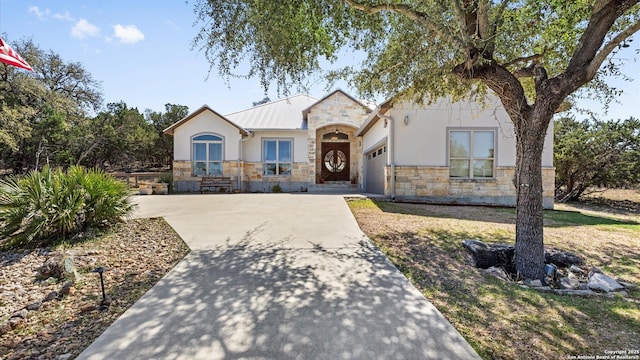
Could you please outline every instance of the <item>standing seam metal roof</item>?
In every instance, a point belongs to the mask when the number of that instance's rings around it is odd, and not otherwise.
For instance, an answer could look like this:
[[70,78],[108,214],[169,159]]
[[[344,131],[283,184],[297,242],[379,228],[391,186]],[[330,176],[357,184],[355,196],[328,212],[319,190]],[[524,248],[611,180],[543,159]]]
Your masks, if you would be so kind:
[[283,99],[256,106],[248,109],[225,115],[226,118],[245,129],[306,129],[306,125],[303,119],[303,111],[319,100],[306,94],[299,94]]

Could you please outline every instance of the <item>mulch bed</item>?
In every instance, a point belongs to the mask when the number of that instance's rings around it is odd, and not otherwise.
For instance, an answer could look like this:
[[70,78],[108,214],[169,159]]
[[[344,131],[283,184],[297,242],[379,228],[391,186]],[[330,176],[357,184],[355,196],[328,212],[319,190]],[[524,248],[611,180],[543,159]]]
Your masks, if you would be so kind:
[[[0,252],[0,359],[71,359],[76,357],[128,308],[181,260],[190,251],[183,241],[162,218],[131,220],[119,225],[107,234],[69,244],[60,245],[55,248],[38,248],[30,250],[13,250]],[[63,289],[65,281],[51,277],[44,279],[39,270],[47,259],[60,255],[73,257],[75,267],[80,275],[71,288]],[[91,271],[101,265],[108,269],[104,274],[106,294],[111,300],[109,307],[101,309],[101,293],[99,276]],[[48,296],[53,299],[46,301]]]

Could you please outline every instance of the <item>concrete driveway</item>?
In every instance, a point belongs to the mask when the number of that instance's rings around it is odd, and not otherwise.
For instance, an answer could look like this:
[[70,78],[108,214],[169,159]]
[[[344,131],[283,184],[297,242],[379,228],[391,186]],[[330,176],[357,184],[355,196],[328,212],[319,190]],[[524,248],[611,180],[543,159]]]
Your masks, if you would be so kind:
[[139,204],[138,217],[163,216],[193,251],[126,312],[80,355],[78,359],[479,359],[478,355],[446,320],[368,240],[361,231],[341,195],[273,194],[200,195],[149,196],[136,198]]

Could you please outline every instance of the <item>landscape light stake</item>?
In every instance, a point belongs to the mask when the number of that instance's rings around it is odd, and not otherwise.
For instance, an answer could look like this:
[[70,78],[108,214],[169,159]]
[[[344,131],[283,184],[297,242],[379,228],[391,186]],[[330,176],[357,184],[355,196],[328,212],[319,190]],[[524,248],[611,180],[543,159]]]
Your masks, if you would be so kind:
[[104,310],[108,304],[107,305],[105,290],[104,286],[103,273],[108,270],[107,269],[106,267],[99,267],[95,269],[94,268],[93,272],[99,273],[101,285],[102,295],[101,308]]

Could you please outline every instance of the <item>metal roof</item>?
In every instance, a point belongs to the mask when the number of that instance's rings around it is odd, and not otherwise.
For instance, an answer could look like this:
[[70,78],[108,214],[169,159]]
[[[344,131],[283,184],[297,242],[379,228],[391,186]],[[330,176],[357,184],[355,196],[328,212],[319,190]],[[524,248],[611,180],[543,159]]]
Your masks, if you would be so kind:
[[235,124],[245,129],[251,130],[276,129],[306,129],[306,123],[303,118],[303,111],[319,101],[317,99],[305,94],[299,94],[283,99],[256,106],[248,109],[225,115],[225,117]]

